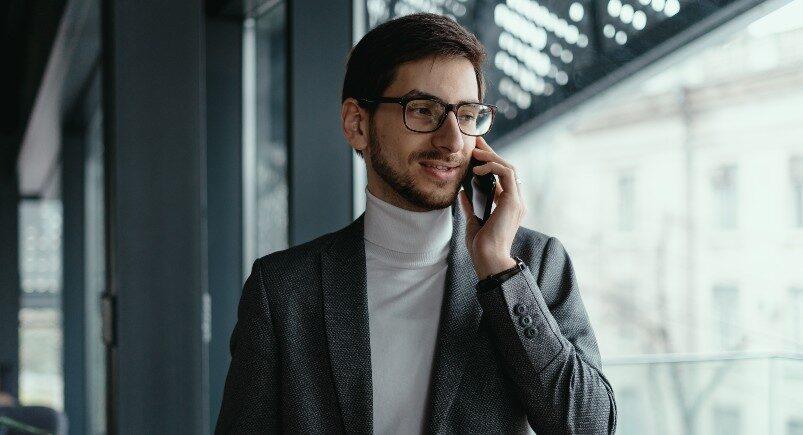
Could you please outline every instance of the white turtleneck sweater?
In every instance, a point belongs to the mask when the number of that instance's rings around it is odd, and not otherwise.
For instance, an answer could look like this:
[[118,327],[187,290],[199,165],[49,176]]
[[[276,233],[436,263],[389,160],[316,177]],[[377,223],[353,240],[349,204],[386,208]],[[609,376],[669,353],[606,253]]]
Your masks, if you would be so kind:
[[451,206],[445,209],[426,212],[415,212],[396,207],[374,196],[366,186],[366,204],[364,227],[373,396],[373,420],[375,434],[409,434],[422,432],[428,404],[430,382],[447,269],[447,258],[453,225]]

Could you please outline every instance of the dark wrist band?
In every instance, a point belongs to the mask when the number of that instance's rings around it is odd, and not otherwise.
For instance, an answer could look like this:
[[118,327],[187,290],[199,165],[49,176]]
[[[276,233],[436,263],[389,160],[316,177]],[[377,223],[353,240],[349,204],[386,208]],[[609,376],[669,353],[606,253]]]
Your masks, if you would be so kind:
[[509,278],[524,270],[525,264],[519,257],[513,255],[513,259],[517,262],[516,266],[490,276],[478,282],[475,287],[478,293],[482,293],[498,287]]

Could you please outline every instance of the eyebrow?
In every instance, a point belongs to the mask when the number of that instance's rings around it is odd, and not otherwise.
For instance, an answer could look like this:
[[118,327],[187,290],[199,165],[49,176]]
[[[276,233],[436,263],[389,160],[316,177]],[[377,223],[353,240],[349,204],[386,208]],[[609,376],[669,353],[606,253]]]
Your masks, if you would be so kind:
[[[422,91],[414,88],[402,97],[430,97],[442,102],[446,102],[440,98],[436,96]],[[474,103],[477,104],[484,104],[479,101],[473,100],[461,100],[454,104]]]

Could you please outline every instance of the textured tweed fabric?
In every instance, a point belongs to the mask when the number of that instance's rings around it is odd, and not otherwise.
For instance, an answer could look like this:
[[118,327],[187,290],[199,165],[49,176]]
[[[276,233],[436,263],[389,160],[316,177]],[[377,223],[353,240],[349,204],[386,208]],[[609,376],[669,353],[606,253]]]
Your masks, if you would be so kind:
[[[474,287],[478,280],[465,245],[465,219],[456,200],[445,291],[433,365],[432,386],[426,422],[427,433],[527,433],[531,427],[538,434],[606,434],[615,431],[616,409],[612,388],[602,373],[598,346],[583,305],[569,256],[556,238],[521,227],[511,250],[527,264],[526,269],[504,282],[501,287],[478,296]],[[363,215],[341,230],[257,260],[243,288],[236,326],[229,342],[232,358],[215,433],[372,433],[372,396],[363,221]]]

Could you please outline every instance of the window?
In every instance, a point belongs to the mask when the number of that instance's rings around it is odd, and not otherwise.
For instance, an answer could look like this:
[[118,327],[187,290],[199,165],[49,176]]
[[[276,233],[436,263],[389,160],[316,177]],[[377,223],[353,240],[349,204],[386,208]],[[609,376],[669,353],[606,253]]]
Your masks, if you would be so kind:
[[717,285],[712,288],[713,330],[715,337],[715,341],[721,350],[733,350],[737,344],[740,327],[738,320],[739,300],[738,287],[730,285]]
[[635,284],[632,280],[623,280],[612,292],[619,296],[619,302],[621,313],[621,317],[629,321],[622,321],[617,324],[620,337],[627,339],[631,341],[635,338],[637,329],[640,322],[641,311],[642,307],[639,306],[639,302],[640,296],[637,292]]
[[803,351],[803,287],[794,287],[789,289],[789,304],[788,309],[790,321],[790,338],[793,344],[793,348],[798,351]]
[[725,165],[715,169],[711,181],[713,192],[713,199],[715,226],[719,229],[735,229],[737,226],[737,203],[736,170],[735,165]]
[[793,226],[799,228],[803,228],[803,156],[795,156],[790,159],[790,172],[792,196],[793,218]]
[[638,391],[633,388],[623,388],[618,395],[618,405],[620,425],[617,429],[617,434],[622,435],[639,435],[645,433],[642,420],[644,412],[642,405],[642,399],[639,398]]
[[61,278],[62,208],[60,199],[23,200],[19,207],[20,231],[20,274],[22,293],[20,315],[20,403],[27,405],[42,405],[63,411],[63,380],[61,361],[62,355],[61,302]]
[[618,200],[618,229],[621,231],[633,231],[635,224],[635,182],[633,173],[629,170],[619,175],[617,184]]
[[786,435],[803,435],[803,419],[792,419],[787,422],[786,429]]
[[287,103],[285,2],[277,2],[258,17],[247,19],[245,23],[244,48],[244,150],[243,154],[244,226],[244,273],[247,277],[254,260],[269,253],[288,248],[289,187],[287,180],[288,159],[286,123]]
[[742,422],[740,408],[733,406],[728,406],[718,405],[713,408],[712,427],[712,435],[737,435],[741,433]]

